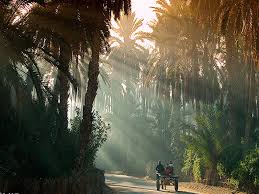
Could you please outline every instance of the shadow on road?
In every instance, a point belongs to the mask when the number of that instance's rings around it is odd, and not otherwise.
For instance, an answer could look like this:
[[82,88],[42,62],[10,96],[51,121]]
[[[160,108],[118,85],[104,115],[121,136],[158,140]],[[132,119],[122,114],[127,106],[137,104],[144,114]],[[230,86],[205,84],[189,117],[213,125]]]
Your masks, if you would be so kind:
[[106,176],[106,183],[111,184],[118,184],[122,185],[131,186],[138,185],[136,186],[142,185],[145,187],[143,188],[154,187],[154,183],[146,180],[134,177],[122,175],[113,175],[109,174],[107,175]]
[[189,194],[197,194],[197,193],[182,191],[175,192],[173,187],[170,187],[170,189],[166,190],[157,191],[155,188],[155,182],[153,181],[148,181],[144,179],[133,177],[122,175],[115,175],[107,174],[106,177],[106,183],[112,188],[120,193],[127,194],[136,194],[165,193],[170,193]]

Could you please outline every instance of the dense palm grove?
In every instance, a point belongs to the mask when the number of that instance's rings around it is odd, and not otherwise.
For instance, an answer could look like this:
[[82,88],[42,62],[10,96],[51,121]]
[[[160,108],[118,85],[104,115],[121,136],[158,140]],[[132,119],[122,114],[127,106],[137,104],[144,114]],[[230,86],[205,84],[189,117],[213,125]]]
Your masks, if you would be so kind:
[[[154,172],[154,164],[159,159],[167,161],[172,159],[177,172],[182,178],[214,185],[227,184],[255,194],[259,189],[259,106],[258,102],[259,28],[259,4],[257,0],[176,0],[172,1],[158,0],[157,7],[153,8],[158,20],[149,25],[153,31],[149,33],[140,31],[143,21],[136,18],[134,13],[129,13],[131,1],[127,0],[44,1],[2,1],[0,3],[0,94],[0,131],[2,139],[0,146],[0,176],[11,177],[53,177],[68,176],[92,169],[97,151],[108,137],[108,142],[100,151],[100,159],[103,168],[110,170],[122,170],[128,173],[142,175],[146,174],[152,176]],[[142,41],[150,41],[152,49],[144,47]],[[115,25],[111,25],[112,16],[116,19]],[[111,125],[111,129],[102,119],[99,114]],[[122,13],[130,14],[125,17]]]
[[[101,87],[96,104],[97,108],[112,124],[113,129],[109,141],[101,150],[99,163],[107,169],[116,170],[123,170],[129,174],[148,175],[154,176],[154,166],[159,159],[165,161],[173,160],[178,174],[183,178],[215,185],[226,184],[239,187],[255,193],[258,189],[259,160],[258,155],[258,142],[259,138],[258,123],[258,37],[258,20],[259,6],[257,1],[189,1],[175,0],[171,2],[160,0],[157,7],[153,8],[157,15],[158,20],[151,24],[152,33],[142,32],[138,29],[143,21],[136,19],[134,13],[129,16],[122,17],[113,30],[114,34],[110,41],[113,46],[107,60],[111,67],[110,82],[110,87]],[[146,39],[154,42],[154,49],[143,48],[141,41]]]
[[[109,126],[104,123],[99,115],[93,111],[93,101],[95,97],[98,84],[97,80],[99,72],[99,54],[107,51],[109,47],[108,43],[110,20],[113,13],[117,19],[121,11],[127,13],[130,9],[130,1],[124,1],[117,2],[111,1],[32,1],[23,0],[19,1],[0,1],[0,39],[1,43],[0,48],[1,76],[0,80],[1,94],[1,104],[2,110],[0,122],[1,137],[5,140],[1,141],[1,176],[33,177],[57,177],[67,175],[77,175],[93,167],[96,151],[106,138]],[[69,95],[79,99],[80,94],[85,97],[83,110],[73,116],[71,123],[68,119]],[[78,74],[82,75],[84,79],[77,78]]]

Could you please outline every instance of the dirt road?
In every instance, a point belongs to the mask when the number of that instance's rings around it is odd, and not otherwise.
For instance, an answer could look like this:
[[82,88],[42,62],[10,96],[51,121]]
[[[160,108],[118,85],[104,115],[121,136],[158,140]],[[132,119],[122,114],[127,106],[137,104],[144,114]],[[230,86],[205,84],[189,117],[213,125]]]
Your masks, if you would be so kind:
[[[179,191],[177,192],[174,191],[174,187],[171,186],[166,189],[168,190],[156,191],[156,190],[154,181],[147,180],[140,178],[133,177],[124,175],[106,174],[106,184],[116,192],[114,193],[133,194],[162,194],[169,193],[190,194],[232,194],[233,190],[225,188],[219,187],[206,186],[206,185],[195,183],[188,183],[184,182],[179,184]],[[238,193],[241,194],[246,194],[244,193]]]

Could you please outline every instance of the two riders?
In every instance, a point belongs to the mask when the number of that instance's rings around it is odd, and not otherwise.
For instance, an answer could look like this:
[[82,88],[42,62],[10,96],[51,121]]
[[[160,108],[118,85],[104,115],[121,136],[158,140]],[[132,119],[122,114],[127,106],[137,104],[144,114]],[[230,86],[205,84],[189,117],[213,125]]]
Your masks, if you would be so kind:
[[172,161],[169,162],[165,168],[160,160],[159,162],[158,160],[158,165],[156,166],[156,170],[157,174],[156,172],[157,179],[159,178],[159,174],[168,176],[172,176],[174,174],[174,170]]
[[164,187],[166,190],[166,185],[174,185],[175,189],[175,191],[178,191],[178,176],[175,176],[174,169],[172,161],[169,162],[165,168],[161,162],[162,161],[159,161],[157,166],[156,167],[156,182],[157,190],[160,190],[160,186],[162,186],[162,190]]

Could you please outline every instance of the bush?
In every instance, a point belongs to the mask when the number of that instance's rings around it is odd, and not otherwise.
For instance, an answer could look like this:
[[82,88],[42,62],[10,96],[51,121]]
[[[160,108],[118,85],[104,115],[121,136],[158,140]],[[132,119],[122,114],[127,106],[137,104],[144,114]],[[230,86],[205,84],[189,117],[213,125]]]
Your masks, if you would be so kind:
[[192,168],[193,164],[194,156],[192,149],[186,148],[184,154],[183,159],[184,157],[184,164],[182,170],[183,173],[188,176],[192,176]]
[[202,163],[201,165],[201,159],[199,157],[195,157],[193,164],[193,168],[192,170],[195,182],[201,182],[202,180],[202,176],[201,167]]
[[[74,159],[74,155],[73,144],[74,140],[69,131],[64,131],[64,137],[70,136],[70,141],[63,142],[64,139],[57,138],[57,132],[59,128],[58,122],[59,118],[58,112],[56,104],[49,103],[44,106],[33,99],[31,96],[30,90],[26,90],[25,84],[20,84],[21,92],[19,93],[20,97],[20,101],[16,101],[12,102],[10,86],[0,81],[0,105],[1,109],[0,116],[0,135],[3,139],[0,144],[0,176],[11,176],[44,177],[58,176],[68,173],[70,167]],[[67,146],[72,149],[66,150],[63,148]]]
[[252,194],[258,193],[259,189],[259,148],[256,148],[248,153],[245,158],[241,161],[237,169],[233,171],[233,176],[238,182],[238,184],[239,188],[244,190]]
[[224,176],[231,177],[232,172],[238,167],[239,163],[242,158],[242,147],[240,146],[234,145],[230,145],[223,149],[223,150],[220,155],[220,164],[222,164],[222,171],[221,176]]
[[[107,126],[105,123],[102,119],[98,112],[95,112],[94,116],[93,127],[92,133],[90,137],[90,143],[86,151],[85,166],[88,169],[93,167],[94,166],[94,162],[96,158],[96,155],[98,150],[101,146],[107,139],[108,135],[108,131],[110,130],[110,125],[108,124]],[[81,116],[79,109],[76,109],[76,115],[74,119],[72,120],[71,121],[71,129],[78,134],[78,138],[77,140],[79,146],[79,134],[81,123]]]
[[201,157],[190,148],[186,148],[185,150],[184,157],[184,165],[182,169],[182,172],[186,175],[190,177],[192,177],[195,182],[202,182],[203,178],[204,178],[205,170],[205,166],[203,158]]
[[[0,136],[5,138],[0,142],[0,176],[39,177],[43,178],[56,177],[70,175],[74,167],[75,160],[79,152],[79,133],[81,119],[78,112],[77,116],[73,119],[71,129],[62,130],[62,136],[58,136],[59,124],[60,117],[55,104],[48,104],[44,107],[40,106],[37,102],[23,101],[23,105],[25,108],[20,110],[21,114],[17,114],[17,111],[11,107],[9,92],[7,87],[2,87],[0,82],[0,93],[4,92],[6,95],[0,97],[0,104],[3,109],[0,113]],[[94,117],[93,132],[91,135],[91,143],[87,151],[87,157],[86,161],[87,165],[92,167],[94,163],[96,153],[98,149],[106,139],[109,127],[102,120],[100,116],[96,113]]]

